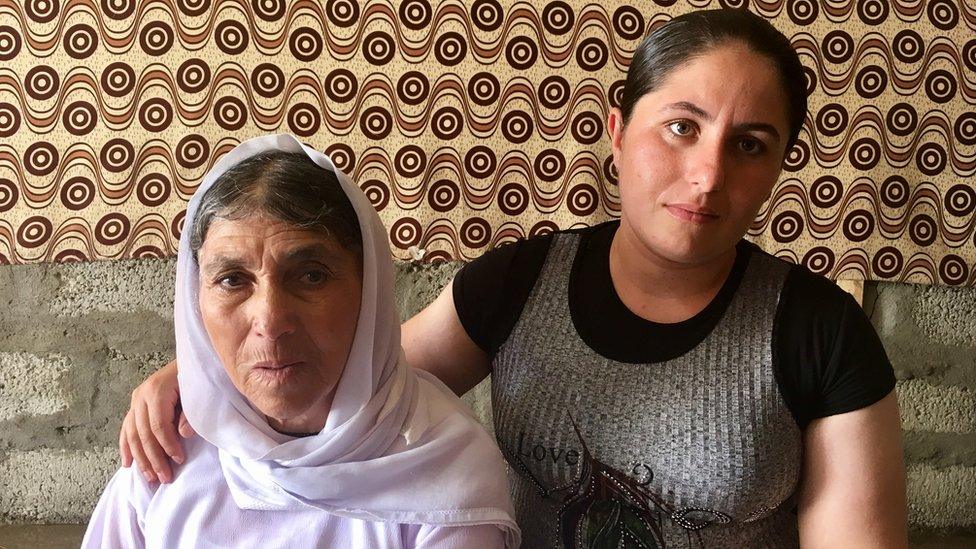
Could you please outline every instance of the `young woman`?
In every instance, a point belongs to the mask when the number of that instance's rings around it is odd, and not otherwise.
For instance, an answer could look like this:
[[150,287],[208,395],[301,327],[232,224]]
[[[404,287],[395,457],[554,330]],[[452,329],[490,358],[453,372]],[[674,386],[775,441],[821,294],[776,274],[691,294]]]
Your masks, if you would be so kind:
[[[431,305],[403,325],[403,345],[410,364],[433,373],[460,395],[491,375],[495,435],[513,471],[512,492],[525,547],[906,547],[905,483],[893,373],[877,336],[857,303],[829,281],[771,256],[741,239],[777,180],[786,154],[800,131],[806,112],[805,77],[788,40],[762,19],[744,10],[713,10],[682,15],[657,28],[638,46],[628,72],[621,107],[610,112],[608,123],[622,204],[620,221],[526,240],[491,252],[466,266]],[[120,442],[124,459],[167,479],[167,456],[182,455],[171,421],[178,397],[172,364],[135,390]]]

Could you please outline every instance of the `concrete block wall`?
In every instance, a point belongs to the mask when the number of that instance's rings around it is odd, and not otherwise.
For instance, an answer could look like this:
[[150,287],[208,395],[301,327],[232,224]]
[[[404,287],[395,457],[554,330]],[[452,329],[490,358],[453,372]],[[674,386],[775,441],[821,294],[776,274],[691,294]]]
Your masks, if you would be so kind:
[[[118,429],[133,387],[174,355],[171,315],[175,260],[133,260],[66,265],[0,266],[0,524],[84,523],[108,478],[119,465],[116,450]],[[877,328],[896,369],[905,440],[911,520],[916,546],[945,546],[976,541],[976,290],[889,284],[871,285],[866,289],[865,306]],[[444,263],[435,265],[398,264],[396,296],[404,319],[434,298],[460,265]],[[490,422],[489,386],[486,382],[465,397],[482,421]]]

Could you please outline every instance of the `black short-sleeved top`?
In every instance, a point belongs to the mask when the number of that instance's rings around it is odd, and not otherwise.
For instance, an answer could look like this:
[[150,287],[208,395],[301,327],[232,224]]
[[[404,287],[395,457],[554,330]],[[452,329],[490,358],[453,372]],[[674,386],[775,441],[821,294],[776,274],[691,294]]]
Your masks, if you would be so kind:
[[[774,367],[781,394],[801,429],[812,420],[863,408],[881,399],[894,388],[895,380],[891,366],[880,341],[867,316],[853,298],[830,281],[800,266],[791,267],[781,294],[774,324]],[[675,324],[652,323],[634,314],[622,302],[614,289],[609,270],[609,248],[619,223],[615,221],[580,230],[580,243],[571,275],[569,306],[581,338],[598,354],[619,362],[651,364],[679,357],[698,345],[718,323],[740,284],[750,255],[766,253],[744,239],[737,245],[737,258],[725,283],[711,303],[692,318]],[[463,267],[454,278],[453,294],[456,310],[466,332],[479,347],[493,356],[512,332],[545,261],[553,235],[546,235],[518,241],[491,251]]]

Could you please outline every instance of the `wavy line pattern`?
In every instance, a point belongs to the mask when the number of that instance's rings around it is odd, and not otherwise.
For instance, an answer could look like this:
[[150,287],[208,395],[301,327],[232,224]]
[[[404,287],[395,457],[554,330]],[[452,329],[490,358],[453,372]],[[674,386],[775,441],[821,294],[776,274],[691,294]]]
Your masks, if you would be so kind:
[[603,123],[609,110],[618,104],[629,59],[642,35],[675,15],[699,8],[746,7],[767,18],[790,37],[807,70],[810,110],[798,143],[788,156],[782,180],[748,232],[766,249],[827,276],[976,286],[976,4],[962,0],[658,0],[654,3],[499,0],[0,0],[0,263],[59,262],[173,255],[186,204],[204,173],[242,138],[286,130],[332,155],[337,165],[354,175],[388,225],[393,253],[407,259],[413,246],[427,249],[427,260],[476,258],[487,248],[530,235],[595,223],[619,215],[619,197]]

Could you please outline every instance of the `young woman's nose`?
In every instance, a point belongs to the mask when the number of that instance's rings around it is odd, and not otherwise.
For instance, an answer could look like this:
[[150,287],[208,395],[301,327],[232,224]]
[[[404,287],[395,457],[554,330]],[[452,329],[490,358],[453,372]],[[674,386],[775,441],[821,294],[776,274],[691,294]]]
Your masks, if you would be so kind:
[[697,187],[702,193],[708,193],[721,189],[724,184],[725,174],[726,153],[724,145],[719,139],[711,141],[703,141],[691,160],[693,164],[691,171],[691,183]]
[[282,289],[271,286],[265,286],[255,291],[248,303],[252,322],[252,329],[257,336],[274,341],[285,335],[292,333],[295,329],[295,320],[294,315],[289,306],[287,297]]

